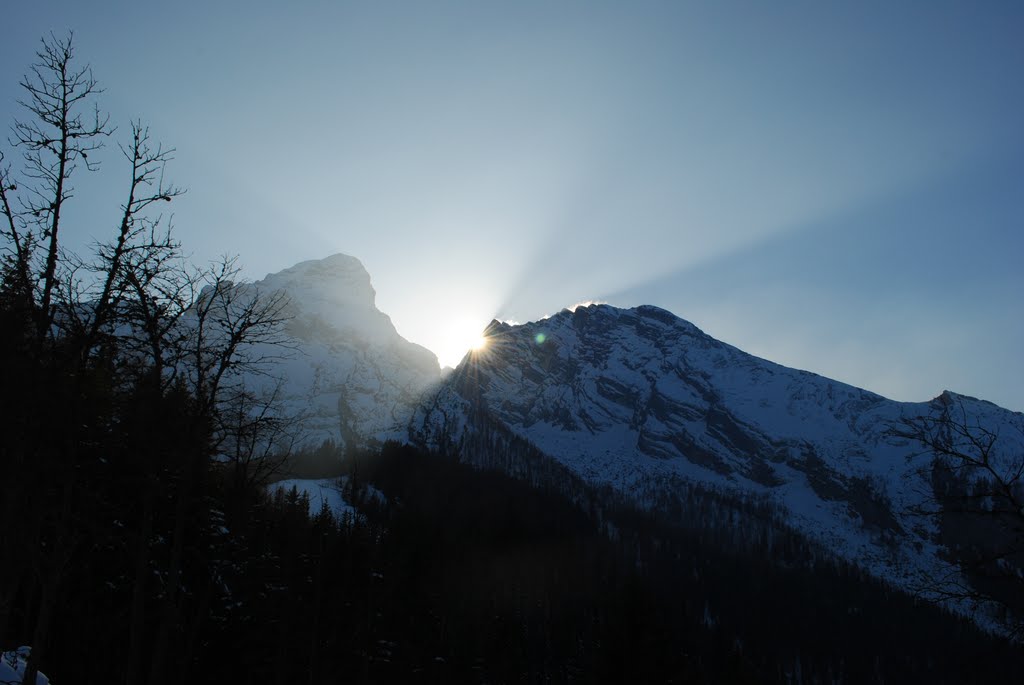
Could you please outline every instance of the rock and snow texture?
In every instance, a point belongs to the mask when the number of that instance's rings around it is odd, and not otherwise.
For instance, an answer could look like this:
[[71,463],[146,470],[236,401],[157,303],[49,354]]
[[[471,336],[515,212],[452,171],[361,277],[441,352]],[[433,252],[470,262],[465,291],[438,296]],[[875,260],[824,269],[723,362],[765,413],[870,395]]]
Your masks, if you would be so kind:
[[[305,445],[316,446],[328,439],[342,445],[357,445],[403,436],[408,420],[423,393],[440,381],[440,368],[435,354],[400,337],[389,317],[377,310],[369,275],[358,259],[341,253],[319,260],[303,262],[278,273],[272,274],[250,286],[265,294],[283,292],[289,300],[286,315],[290,317],[286,331],[297,347],[273,371],[273,377],[283,379],[281,391],[288,412],[302,416],[301,431]],[[254,382],[270,385],[267,380],[255,378]],[[279,356],[280,350],[267,350],[268,354]]]
[[595,304],[516,327],[494,321],[487,330],[487,349],[468,357],[415,416],[409,432],[416,443],[457,450],[496,425],[525,440],[590,483],[610,486],[647,507],[677,478],[720,489],[771,499],[788,511],[790,523],[839,554],[897,582],[937,563],[937,549],[927,522],[906,514],[930,489],[920,474],[920,447],[892,436],[891,429],[902,418],[936,413],[941,402],[958,401],[973,418],[987,424],[1020,423],[1021,416],[985,402],[945,393],[931,403],[900,403],[842,383],[759,359],[714,339],[663,309],[647,306],[626,310]]

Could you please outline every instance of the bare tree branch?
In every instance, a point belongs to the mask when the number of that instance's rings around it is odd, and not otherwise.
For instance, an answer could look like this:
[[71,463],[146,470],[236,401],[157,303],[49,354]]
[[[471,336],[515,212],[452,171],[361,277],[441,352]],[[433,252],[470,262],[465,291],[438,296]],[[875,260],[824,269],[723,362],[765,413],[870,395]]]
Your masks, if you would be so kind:
[[931,457],[917,471],[931,490],[922,493],[922,504],[909,513],[934,522],[947,553],[948,564],[920,578],[919,593],[940,601],[957,601],[991,609],[1011,636],[1024,639],[1024,453],[1016,451],[1024,441],[1024,426],[1011,424],[1018,434],[1009,440],[970,413],[962,400],[943,395],[931,415],[905,417],[890,429],[892,435],[921,445],[919,456]]
[[79,68],[75,63],[73,34],[60,38],[53,35],[43,41],[36,62],[20,83],[26,98],[18,102],[29,114],[29,119],[14,122],[10,144],[22,148],[26,167],[25,177],[31,181],[22,209],[39,227],[47,246],[45,261],[41,275],[42,287],[39,312],[39,335],[48,336],[53,318],[51,307],[54,290],[57,286],[57,268],[62,211],[65,202],[72,197],[71,178],[79,161],[89,170],[96,170],[99,165],[88,156],[103,146],[103,139],[112,133],[108,117],[102,116],[94,103],[89,117],[82,111],[101,91],[88,65]]

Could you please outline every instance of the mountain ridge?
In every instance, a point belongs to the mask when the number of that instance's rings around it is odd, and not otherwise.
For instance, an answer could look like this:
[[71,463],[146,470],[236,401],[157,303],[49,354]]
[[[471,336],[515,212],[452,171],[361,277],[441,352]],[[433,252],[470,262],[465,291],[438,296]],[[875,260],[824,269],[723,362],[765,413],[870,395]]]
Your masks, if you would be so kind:
[[943,518],[915,515],[937,499],[937,463],[922,445],[899,431],[909,421],[934,421],[954,408],[967,424],[997,433],[1005,425],[1018,428],[1018,438],[1005,437],[994,457],[1002,465],[1024,452],[1024,415],[983,400],[945,390],[927,402],[901,402],[813,372],[783,366],[713,338],[693,324],[654,304],[621,309],[607,304],[581,305],[523,325],[492,320],[485,328],[486,347],[467,353],[455,370],[441,370],[434,355],[400,337],[388,317],[376,309],[370,277],[356,258],[335,255],[271,274],[253,286],[286,293],[291,301],[289,331],[299,341],[300,353],[284,370],[289,407],[303,412],[310,443],[330,440],[346,447],[372,446],[391,439],[452,456],[479,467],[498,469],[537,485],[573,490],[580,483],[648,511],[672,512],[692,486],[772,505],[794,530],[835,555],[904,590],[917,590],[925,580],[950,571],[949,550],[955,544]]
[[[478,435],[499,426],[593,485],[608,486],[648,508],[673,495],[671,483],[678,479],[772,500],[785,509],[797,528],[848,560],[905,589],[944,566],[936,521],[910,516],[934,493],[925,473],[930,463],[916,446],[893,430],[905,420],[938,415],[944,404],[956,403],[978,425],[1019,424],[1024,416],[991,403],[946,391],[928,402],[898,402],[842,382],[761,359],[715,339],[667,310],[648,305],[626,309],[592,304],[519,326],[494,321],[487,327],[488,344],[484,351],[469,355],[414,416],[410,439],[427,448],[454,450],[469,462],[482,458],[469,446],[481,444]],[[1021,451],[1019,440],[1003,451]]]

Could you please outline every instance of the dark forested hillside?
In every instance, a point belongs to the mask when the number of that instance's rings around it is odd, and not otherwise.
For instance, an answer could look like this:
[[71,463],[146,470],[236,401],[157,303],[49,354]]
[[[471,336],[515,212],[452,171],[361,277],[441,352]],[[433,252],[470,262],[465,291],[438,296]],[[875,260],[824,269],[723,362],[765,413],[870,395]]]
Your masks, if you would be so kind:
[[[622,507],[587,513],[564,498],[494,472],[475,470],[446,457],[390,444],[379,453],[364,453],[348,462],[344,493],[363,513],[338,520],[327,508],[312,512],[299,492],[249,490],[245,506],[238,505],[211,471],[195,485],[184,521],[179,524],[180,478],[169,461],[145,505],[140,488],[145,473],[119,469],[83,478],[77,518],[84,538],[69,553],[75,566],[60,587],[43,667],[55,682],[159,682],[293,683],[298,682],[882,682],[977,683],[1007,681],[1024,666],[1020,650],[982,634],[970,624],[885,587],[855,569],[826,559],[796,534],[775,533],[770,555],[763,545],[736,544],[733,528],[749,523],[736,515],[688,530]],[[3,638],[8,643],[35,620],[33,596],[43,588],[29,579],[19,585]],[[172,622],[165,624],[175,525],[185,531],[179,592],[173,596]],[[140,673],[163,639],[170,655],[158,675]],[[716,495],[705,499],[704,508],[740,508]],[[144,664],[131,664],[129,645],[139,643]],[[142,525],[150,528],[146,555],[138,549]]]
[[[424,633],[420,639],[397,626],[389,659],[378,666],[396,674],[415,667],[425,639],[454,675],[476,679],[466,666],[476,663],[487,681],[506,681],[522,673],[535,682],[546,678],[646,682],[826,682],[840,678],[845,682],[981,682],[1024,665],[1015,651],[978,633],[968,622],[940,613],[882,585],[852,567],[820,557],[820,551],[795,534],[778,533],[772,542],[738,545],[734,529],[755,522],[733,515],[686,530],[624,507],[586,515],[559,496],[544,493],[498,474],[474,471],[444,458],[393,446],[367,462],[360,473],[388,495],[386,543],[401,555],[380,581],[407,611],[422,614],[414,623]],[[694,490],[705,509],[742,510],[741,504]]]

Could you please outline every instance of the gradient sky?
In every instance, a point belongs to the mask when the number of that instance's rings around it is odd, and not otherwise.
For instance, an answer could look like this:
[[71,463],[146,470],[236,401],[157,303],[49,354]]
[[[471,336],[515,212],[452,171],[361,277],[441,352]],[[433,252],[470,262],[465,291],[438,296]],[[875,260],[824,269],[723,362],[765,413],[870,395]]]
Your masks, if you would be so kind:
[[[1024,4],[1017,2],[364,2],[142,2],[41,0],[6,5],[0,25],[0,116],[10,122],[19,81],[44,34],[74,29],[79,52],[106,89],[101,104],[125,132],[132,117],[148,122],[155,137],[178,149],[169,176],[190,190],[174,207],[178,235],[199,262],[236,252],[252,278],[337,251],[357,256],[371,273],[379,305],[406,338],[432,348],[449,365],[491,318],[530,321],[581,301],[660,305],[745,351],[905,400],[926,400],[947,388],[1024,411]],[[112,232],[128,172],[110,150],[102,175],[79,180],[73,240],[83,244]]]

